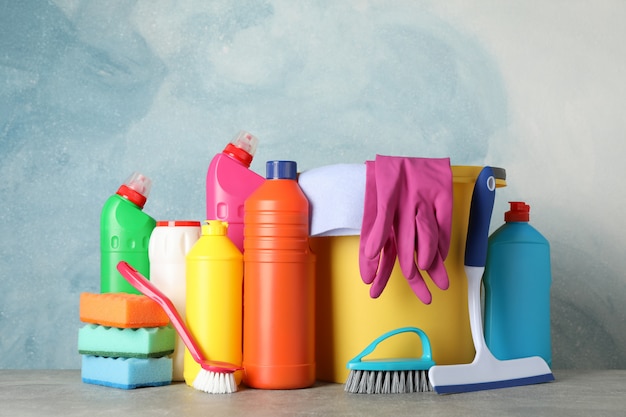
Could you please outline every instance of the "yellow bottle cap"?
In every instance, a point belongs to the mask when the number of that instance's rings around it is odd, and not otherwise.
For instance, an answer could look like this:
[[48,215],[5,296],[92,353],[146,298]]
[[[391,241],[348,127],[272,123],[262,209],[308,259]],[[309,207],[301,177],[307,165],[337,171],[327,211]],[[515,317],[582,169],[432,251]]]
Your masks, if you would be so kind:
[[227,232],[228,227],[228,223],[223,221],[217,220],[206,220],[202,226],[202,235],[225,236]]

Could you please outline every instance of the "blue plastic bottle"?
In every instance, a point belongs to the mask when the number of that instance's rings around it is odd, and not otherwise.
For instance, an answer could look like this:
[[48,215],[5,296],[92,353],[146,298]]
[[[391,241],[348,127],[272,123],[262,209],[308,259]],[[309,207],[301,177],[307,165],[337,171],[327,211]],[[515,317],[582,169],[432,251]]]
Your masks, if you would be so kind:
[[485,339],[490,350],[497,358],[502,360],[534,356],[540,356],[551,366],[550,288],[551,280],[550,248],[548,240],[529,224],[530,206],[522,202],[510,202],[510,211],[505,213],[505,223],[489,237],[487,262],[484,275],[485,297]]

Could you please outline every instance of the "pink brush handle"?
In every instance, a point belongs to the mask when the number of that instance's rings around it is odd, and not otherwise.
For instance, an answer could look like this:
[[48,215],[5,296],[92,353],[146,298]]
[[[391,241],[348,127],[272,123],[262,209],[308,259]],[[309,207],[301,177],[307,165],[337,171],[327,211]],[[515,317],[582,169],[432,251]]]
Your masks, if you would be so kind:
[[242,369],[241,367],[230,363],[217,361],[209,361],[205,359],[200,350],[181,317],[171,300],[166,296],[139,272],[125,261],[120,261],[117,266],[118,271],[130,284],[142,293],[159,304],[164,310],[195,361],[202,366],[203,369],[215,372],[227,373]]

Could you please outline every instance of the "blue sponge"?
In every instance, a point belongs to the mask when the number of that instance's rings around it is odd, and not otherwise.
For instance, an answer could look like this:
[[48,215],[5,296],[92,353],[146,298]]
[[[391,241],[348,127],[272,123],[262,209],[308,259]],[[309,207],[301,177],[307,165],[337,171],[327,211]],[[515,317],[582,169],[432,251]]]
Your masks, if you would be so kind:
[[145,387],[169,385],[172,380],[172,359],[168,357],[140,359],[138,358],[118,358],[104,357],[89,355],[82,355],[82,365],[81,376],[84,383],[100,385],[124,389],[132,389],[141,387]]

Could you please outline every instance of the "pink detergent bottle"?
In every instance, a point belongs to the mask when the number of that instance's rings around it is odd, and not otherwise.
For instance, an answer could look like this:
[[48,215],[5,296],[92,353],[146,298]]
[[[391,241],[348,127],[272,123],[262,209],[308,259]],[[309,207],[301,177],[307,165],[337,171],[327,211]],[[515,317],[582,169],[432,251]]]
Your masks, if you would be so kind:
[[242,131],[223,150],[213,158],[208,169],[206,183],[206,200],[207,204],[206,219],[211,220],[220,220],[228,223],[227,235],[239,250],[243,252],[243,229],[244,203],[248,196],[264,182],[264,178],[249,169],[257,146],[258,139],[248,132]]

